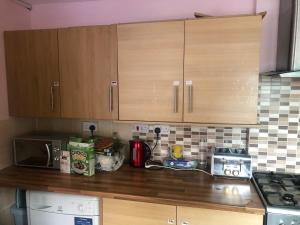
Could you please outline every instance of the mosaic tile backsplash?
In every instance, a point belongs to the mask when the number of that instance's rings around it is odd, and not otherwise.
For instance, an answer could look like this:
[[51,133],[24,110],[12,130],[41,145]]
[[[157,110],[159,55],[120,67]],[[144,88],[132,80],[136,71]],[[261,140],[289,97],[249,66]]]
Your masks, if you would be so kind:
[[[179,126],[174,126],[170,125],[168,133],[162,134],[154,154],[154,159],[162,159],[168,156],[168,147],[174,144],[179,144],[184,146],[184,157],[191,159],[196,159],[201,155],[209,153],[216,147],[248,148],[249,152],[252,156],[253,160],[253,170],[255,170],[300,173],[300,78],[286,78],[260,77],[258,113],[258,118],[260,125],[258,128],[235,128],[227,127],[223,128],[207,127],[202,127],[191,125]],[[134,129],[132,134],[133,138],[139,137],[141,139],[153,142],[155,135],[153,130],[155,126],[149,126],[149,131],[145,133],[138,132]],[[200,146],[200,140],[204,141],[204,151]]]
[[261,80],[259,90],[259,103],[258,108],[260,127],[257,129],[250,129],[249,151],[253,158],[253,165],[256,170],[266,170],[282,172],[300,173],[300,89],[300,78],[277,78],[263,77]]
[[[161,134],[158,144],[154,152],[155,159],[160,160],[168,156],[168,147],[177,144],[184,146],[184,157],[190,159],[196,159],[202,155],[209,154],[216,147],[246,148],[247,144],[247,129],[243,128],[219,128],[209,127],[187,126],[169,126],[169,134]],[[154,144],[154,138],[156,135],[154,131],[155,126],[149,126],[149,130],[147,133],[137,132],[133,132],[133,138],[139,138],[151,143]],[[200,148],[200,142],[202,139],[204,149]]]

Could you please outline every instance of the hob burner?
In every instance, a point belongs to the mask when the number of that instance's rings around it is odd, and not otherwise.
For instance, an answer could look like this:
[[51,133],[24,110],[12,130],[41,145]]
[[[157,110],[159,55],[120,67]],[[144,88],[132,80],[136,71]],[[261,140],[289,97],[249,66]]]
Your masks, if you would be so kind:
[[282,198],[284,202],[286,205],[290,205],[294,206],[298,203],[297,202],[294,198],[294,195],[292,194],[287,193],[283,195]]

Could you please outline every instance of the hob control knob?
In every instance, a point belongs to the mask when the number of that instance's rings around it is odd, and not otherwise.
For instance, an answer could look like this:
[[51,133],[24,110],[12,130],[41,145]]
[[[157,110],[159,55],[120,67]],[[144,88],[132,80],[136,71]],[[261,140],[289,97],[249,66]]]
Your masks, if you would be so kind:
[[225,175],[230,176],[231,175],[231,171],[229,169],[225,169],[224,172]]
[[233,170],[235,171],[232,171],[233,176],[238,176],[240,173],[241,172],[237,170]]

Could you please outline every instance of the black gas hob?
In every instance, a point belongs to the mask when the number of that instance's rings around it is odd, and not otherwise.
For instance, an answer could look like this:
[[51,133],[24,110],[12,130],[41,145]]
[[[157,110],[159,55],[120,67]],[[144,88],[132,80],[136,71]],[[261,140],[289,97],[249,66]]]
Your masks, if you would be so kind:
[[265,224],[270,225],[285,225],[289,224],[294,225],[300,225],[300,175],[287,174],[268,172],[254,172],[253,177],[254,183],[263,201],[267,211],[266,222]]

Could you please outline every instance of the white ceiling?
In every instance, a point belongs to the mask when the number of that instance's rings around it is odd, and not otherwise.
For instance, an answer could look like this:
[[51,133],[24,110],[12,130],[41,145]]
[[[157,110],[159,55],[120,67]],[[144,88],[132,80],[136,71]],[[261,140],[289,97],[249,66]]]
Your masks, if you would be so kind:
[[33,5],[38,4],[54,3],[65,2],[79,2],[94,1],[98,1],[96,0],[22,0],[25,2],[29,3]]

